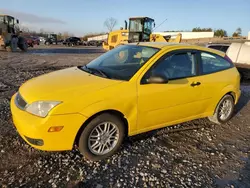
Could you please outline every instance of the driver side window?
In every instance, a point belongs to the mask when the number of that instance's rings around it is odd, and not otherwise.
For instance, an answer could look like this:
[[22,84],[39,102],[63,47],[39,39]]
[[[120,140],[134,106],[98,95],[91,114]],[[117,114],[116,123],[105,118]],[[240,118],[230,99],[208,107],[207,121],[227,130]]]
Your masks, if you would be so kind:
[[196,66],[195,53],[189,52],[179,52],[181,53],[176,53],[171,55],[167,55],[160,60],[151,70],[150,75],[156,75],[154,74],[160,75],[164,74],[170,80],[172,80],[184,78],[191,77],[196,75]]

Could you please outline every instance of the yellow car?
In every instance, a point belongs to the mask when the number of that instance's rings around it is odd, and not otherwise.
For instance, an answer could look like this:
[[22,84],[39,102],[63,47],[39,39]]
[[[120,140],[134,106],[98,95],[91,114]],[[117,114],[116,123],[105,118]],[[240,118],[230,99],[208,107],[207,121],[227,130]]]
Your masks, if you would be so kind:
[[123,141],[125,136],[130,136],[171,125],[199,118],[209,117],[210,120],[218,124],[227,122],[231,118],[234,107],[240,96],[240,75],[231,60],[223,53],[209,48],[184,44],[177,44],[149,42],[143,42],[138,44],[130,44],[122,45],[98,57],[86,65],[64,69],[46,74],[32,79],[23,84],[11,100],[11,108],[14,125],[24,140],[32,146],[40,150],[53,151],[71,150],[76,144],[85,158],[96,161],[104,159],[116,153]]

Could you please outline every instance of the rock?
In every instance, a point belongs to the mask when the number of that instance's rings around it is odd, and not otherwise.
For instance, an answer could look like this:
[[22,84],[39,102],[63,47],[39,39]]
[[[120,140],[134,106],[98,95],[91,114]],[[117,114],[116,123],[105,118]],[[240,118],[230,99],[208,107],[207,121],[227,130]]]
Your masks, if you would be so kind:
[[66,181],[68,182],[70,179],[67,175]]
[[167,173],[167,172],[164,168],[161,172],[165,174]]
[[96,188],[102,188],[104,187],[100,184],[97,184]]

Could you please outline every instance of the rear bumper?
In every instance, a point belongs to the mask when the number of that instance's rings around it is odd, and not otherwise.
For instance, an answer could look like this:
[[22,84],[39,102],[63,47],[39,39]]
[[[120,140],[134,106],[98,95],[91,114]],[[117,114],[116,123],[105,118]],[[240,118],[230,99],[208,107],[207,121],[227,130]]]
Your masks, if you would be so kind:
[[[52,151],[56,151],[71,150],[73,147],[76,135],[77,135],[78,131],[87,118],[80,114],[51,115],[45,118],[41,118],[33,115],[25,111],[19,109],[15,104],[14,99],[16,95],[14,95],[11,100],[11,110],[13,122],[17,130],[20,135],[27,143],[33,147],[41,150]],[[63,126],[62,130],[58,132],[48,132],[49,128],[53,126]]]

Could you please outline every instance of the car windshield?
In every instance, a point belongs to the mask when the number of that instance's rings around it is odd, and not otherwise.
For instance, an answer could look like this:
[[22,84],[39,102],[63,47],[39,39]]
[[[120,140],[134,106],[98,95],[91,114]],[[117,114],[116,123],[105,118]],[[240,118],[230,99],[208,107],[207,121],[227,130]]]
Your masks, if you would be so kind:
[[151,20],[147,20],[149,21],[145,21],[144,24],[144,32],[150,34],[152,33],[153,27],[153,22],[155,21]]
[[149,47],[134,45],[122,45],[102,55],[85,66],[78,67],[81,69],[87,72],[111,79],[123,80],[127,81],[131,79],[134,74],[155,54],[161,49]]
[[142,32],[143,27],[142,22],[142,20],[141,19],[138,19],[134,20],[130,20],[130,29],[129,27],[130,31],[135,32]]
[[4,16],[0,16],[0,23],[4,23]]

